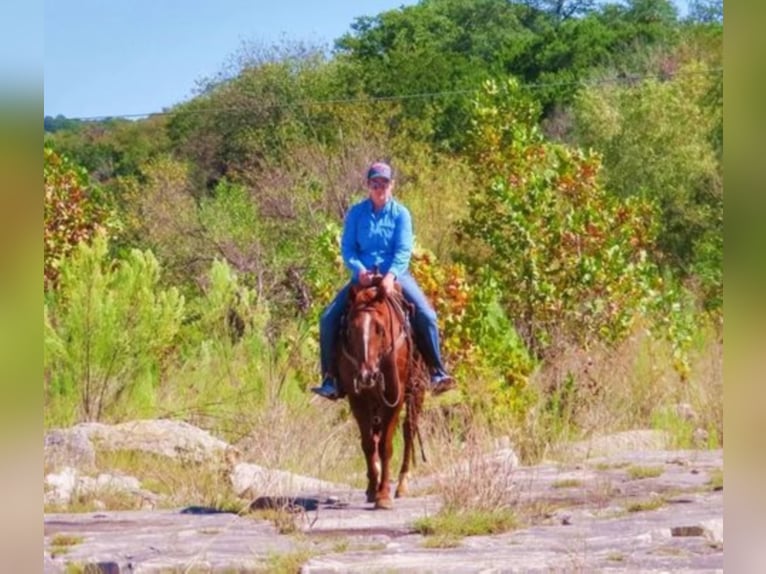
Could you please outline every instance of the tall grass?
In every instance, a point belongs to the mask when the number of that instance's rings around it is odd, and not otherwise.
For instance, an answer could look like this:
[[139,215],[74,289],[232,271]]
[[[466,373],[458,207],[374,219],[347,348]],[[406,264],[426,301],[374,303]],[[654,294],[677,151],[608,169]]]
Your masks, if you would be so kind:
[[[531,382],[540,392],[540,399],[530,411],[525,423],[514,431],[514,439],[524,460],[531,462],[544,458],[557,444],[632,429],[654,429],[667,431],[676,448],[687,448],[703,446],[713,448],[723,446],[723,401],[722,342],[714,329],[701,328],[690,354],[690,377],[681,377],[676,369],[673,344],[640,327],[617,348],[593,346],[589,349],[567,348],[552,362],[547,363],[534,374]],[[696,429],[703,429],[709,440],[701,445],[693,439]]]

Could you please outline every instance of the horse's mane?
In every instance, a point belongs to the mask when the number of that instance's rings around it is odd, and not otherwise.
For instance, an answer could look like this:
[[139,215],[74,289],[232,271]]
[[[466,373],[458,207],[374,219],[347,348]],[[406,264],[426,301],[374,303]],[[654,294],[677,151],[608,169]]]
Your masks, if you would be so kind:
[[383,291],[377,286],[371,286],[357,290],[353,301],[357,305],[368,305],[383,300]]
[[352,292],[352,301],[355,306],[365,306],[384,301],[388,298],[395,300],[401,298],[401,288],[397,283],[393,294],[387,296],[377,282],[369,286],[363,287],[360,286]]

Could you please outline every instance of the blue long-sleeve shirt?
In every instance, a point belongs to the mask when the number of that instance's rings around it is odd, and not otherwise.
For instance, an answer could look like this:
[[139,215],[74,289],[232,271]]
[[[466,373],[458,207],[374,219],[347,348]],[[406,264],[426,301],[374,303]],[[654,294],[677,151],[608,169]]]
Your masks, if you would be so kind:
[[413,248],[413,237],[411,216],[408,209],[391,197],[379,212],[375,212],[372,201],[368,198],[351,207],[346,216],[341,241],[341,252],[345,265],[352,273],[352,280],[357,281],[360,272],[366,270],[371,271],[375,266],[382,275],[390,272],[396,277],[400,277],[408,270]]

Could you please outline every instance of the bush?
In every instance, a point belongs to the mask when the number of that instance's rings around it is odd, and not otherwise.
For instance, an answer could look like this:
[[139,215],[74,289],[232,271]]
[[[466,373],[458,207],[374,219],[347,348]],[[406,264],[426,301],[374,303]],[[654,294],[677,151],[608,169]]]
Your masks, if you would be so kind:
[[45,333],[46,417],[50,423],[63,424],[81,421],[115,421],[146,413],[155,401],[155,389],[161,384],[164,360],[173,347],[184,313],[184,301],[175,288],[163,289],[158,286],[160,271],[157,261],[151,252],[132,251],[126,260],[112,261],[107,258],[107,240],[99,236],[91,246],[81,243],[71,258],[63,263],[59,290],[49,293],[45,308]]
[[532,101],[524,97],[515,81],[509,81],[504,90],[489,82],[478,99],[473,134],[474,165],[483,187],[469,198],[469,215],[459,224],[466,241],[466,259],[475,267],[487,266],[502,282],[504,305],[531,352],[543,358],[553,355],[560,344],[587,345],[590,340],[618,341],[629,333],[636,315],[645,311],[653,296],[659,275],[648,255],[653,249],[656,229],[654,205],[635,197],[621,202],[607,195],[599,182],[601,164],[598,155],[545,141],[535,121],[540,112]]
[[90,183],[87,171],[49,147],[44,147],[44,192],[44,275],[46,288],[51,288],[55,286],[64,260],[76,247],[80,242],[89,241],[99,232],[103,233],[116,226],[104,197]]

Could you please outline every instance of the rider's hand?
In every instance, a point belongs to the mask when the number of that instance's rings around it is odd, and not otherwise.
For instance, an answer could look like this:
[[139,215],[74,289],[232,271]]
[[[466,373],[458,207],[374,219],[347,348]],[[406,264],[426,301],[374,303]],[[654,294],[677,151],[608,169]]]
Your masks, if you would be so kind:
[[383,278],[381,282],[381,287],[385,294],[390,296],[394,291],[394,286],[395,278],[393,274],[387,273]]
[[365,287],[371,285],[372,281],[373,273],[367,270],[359,272],[358,277],[359,284]]

